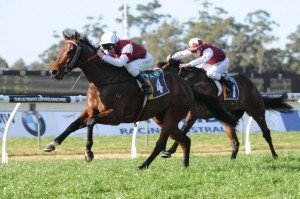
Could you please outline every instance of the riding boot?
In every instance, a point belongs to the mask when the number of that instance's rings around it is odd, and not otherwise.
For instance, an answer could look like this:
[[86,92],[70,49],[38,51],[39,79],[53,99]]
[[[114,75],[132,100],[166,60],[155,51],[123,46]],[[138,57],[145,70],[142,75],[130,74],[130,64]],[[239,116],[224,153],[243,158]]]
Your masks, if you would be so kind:
[[140,73],[139,73],[135,78],[140,82],[142,86],[143,92],[145,95],[148,95],[153,93],[153,89],[152,88],[150,84],[149,86],[149,84]]
[[229,77],[224,74],[223,75],[222,73],[221,78],[219,81],[224,83],[228,89],[229,90],[231,90],[233,85],[233,83]]

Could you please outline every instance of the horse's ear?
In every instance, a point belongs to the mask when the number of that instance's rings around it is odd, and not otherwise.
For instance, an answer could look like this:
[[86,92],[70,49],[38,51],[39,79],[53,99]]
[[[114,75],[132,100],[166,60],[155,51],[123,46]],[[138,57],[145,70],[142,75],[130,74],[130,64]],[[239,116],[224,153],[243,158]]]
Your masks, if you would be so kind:
[[78,32],[76,31],[75,30],[74,36],[74,40],[76,40],[76,43],[80,38],[80,36]]
[[156,64],[155,68],[159,68],[163,69],[163,66],[167,63],[165,62],[160,62]]
[[65,32],[64,30],[62,33],[65,40],[70,40],[70,38]]
[[163,70],[167,70],[170,66],[170,63],[165,63],[162,67]]

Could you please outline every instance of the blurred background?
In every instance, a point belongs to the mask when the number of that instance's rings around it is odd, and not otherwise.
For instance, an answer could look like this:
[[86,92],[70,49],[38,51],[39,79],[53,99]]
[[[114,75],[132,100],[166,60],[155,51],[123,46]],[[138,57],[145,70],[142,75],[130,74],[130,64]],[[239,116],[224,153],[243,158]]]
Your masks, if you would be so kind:
[[[229,73],[243,73],[250,77],[261,92],[300,92],[300,16],[296,2],[289,0],[282,2],[271,0],[260,1],[256,0],[249,2],[237,0],[228,1],[214,0],[168,0],[124,1],[118,0],[111,2],[92,0],[81,1],[77,0],[67,0],[62,2],[57,0],[45,1],[30,0],[26,1],[10,0],[0,0],[0,36],[0,94],[51,94],[59,92],[63,94],[85,94],[88,83],[84,77],[80,79],[74,90],[70,89],[81,72],[75,70],[65,82],[52,81],[44,76],[49,76],[47,70],[56,57],[64,42],[61,31],[75,29],[86,36],[97,46],[101,36],[106,31],[115,31],[122,38],[130,38],[146,47],[154,57],[154,63],[165,60],[168,55],[187,47],[187,41],[192,37],[197,37],[210,42],[225,50],[230,60]],[[56,89],[59,84],[60,90]]]

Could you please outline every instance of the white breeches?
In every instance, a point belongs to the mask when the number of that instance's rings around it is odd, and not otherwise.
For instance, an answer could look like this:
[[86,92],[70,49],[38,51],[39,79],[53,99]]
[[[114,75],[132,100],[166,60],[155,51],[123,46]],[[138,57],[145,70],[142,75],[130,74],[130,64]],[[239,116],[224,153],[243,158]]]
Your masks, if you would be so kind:
[[151,54],[147,52],[146,57],[142,59],[138,59],[131,62],[125,65],[126,68],[131,75],[135,77],[141,72],[147,70],[151,70],[152,68],[153,63],[153,59]]
[[228,73],[229,63],[229,59],[226,57],[223,61],[219,62],[214,65],[210,65],[210,66],[205,68],[205,69],[207,72],[207,76],[212,79],[219,80],[220,80],[222,74],[227,73]]

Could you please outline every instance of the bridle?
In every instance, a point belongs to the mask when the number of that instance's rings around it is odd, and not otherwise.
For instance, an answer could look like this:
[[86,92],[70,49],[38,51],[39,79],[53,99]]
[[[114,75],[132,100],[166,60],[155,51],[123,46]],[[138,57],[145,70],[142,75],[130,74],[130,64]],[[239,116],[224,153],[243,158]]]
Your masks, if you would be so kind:
[[[79,63],[77,63],[80,57],[82,51],[82,47],[79,44],[79,42],[75,42],[75,41],[68,39],[70,40],[66,40],[65,43],[70,43],[76,46],[76,51],[72,59],[66,68],[64,69],[66,73],[69,73],[74,69],[82,66],[94,59],[98,56],[97,53]],[[100,84],[99,86],[103,88],[104,87],[110,85],[118,84],[126,82],[128,82],[128,80],[124,81],[120,81],[114,82],[113,81],[118,75],[120,73],[116,73],[105,83]],[[101,61],[103,61],[102,58]]]
[[67,67],[66,65],[65,71],[66,73],[70,73],[74,68],[77,68],[84,65],[85,64],[91,61],[92,60],[97,57],[97,53],[96,53],[92,56],[80,63],[77,63],[80,57],[82,51],[82,47],[79,45],[77,44],[79,43],[72,41],[74,40],[66,40],[65,43],[70,43],[74,45],[75,47],[76,45],[76,51],[69,65]]

